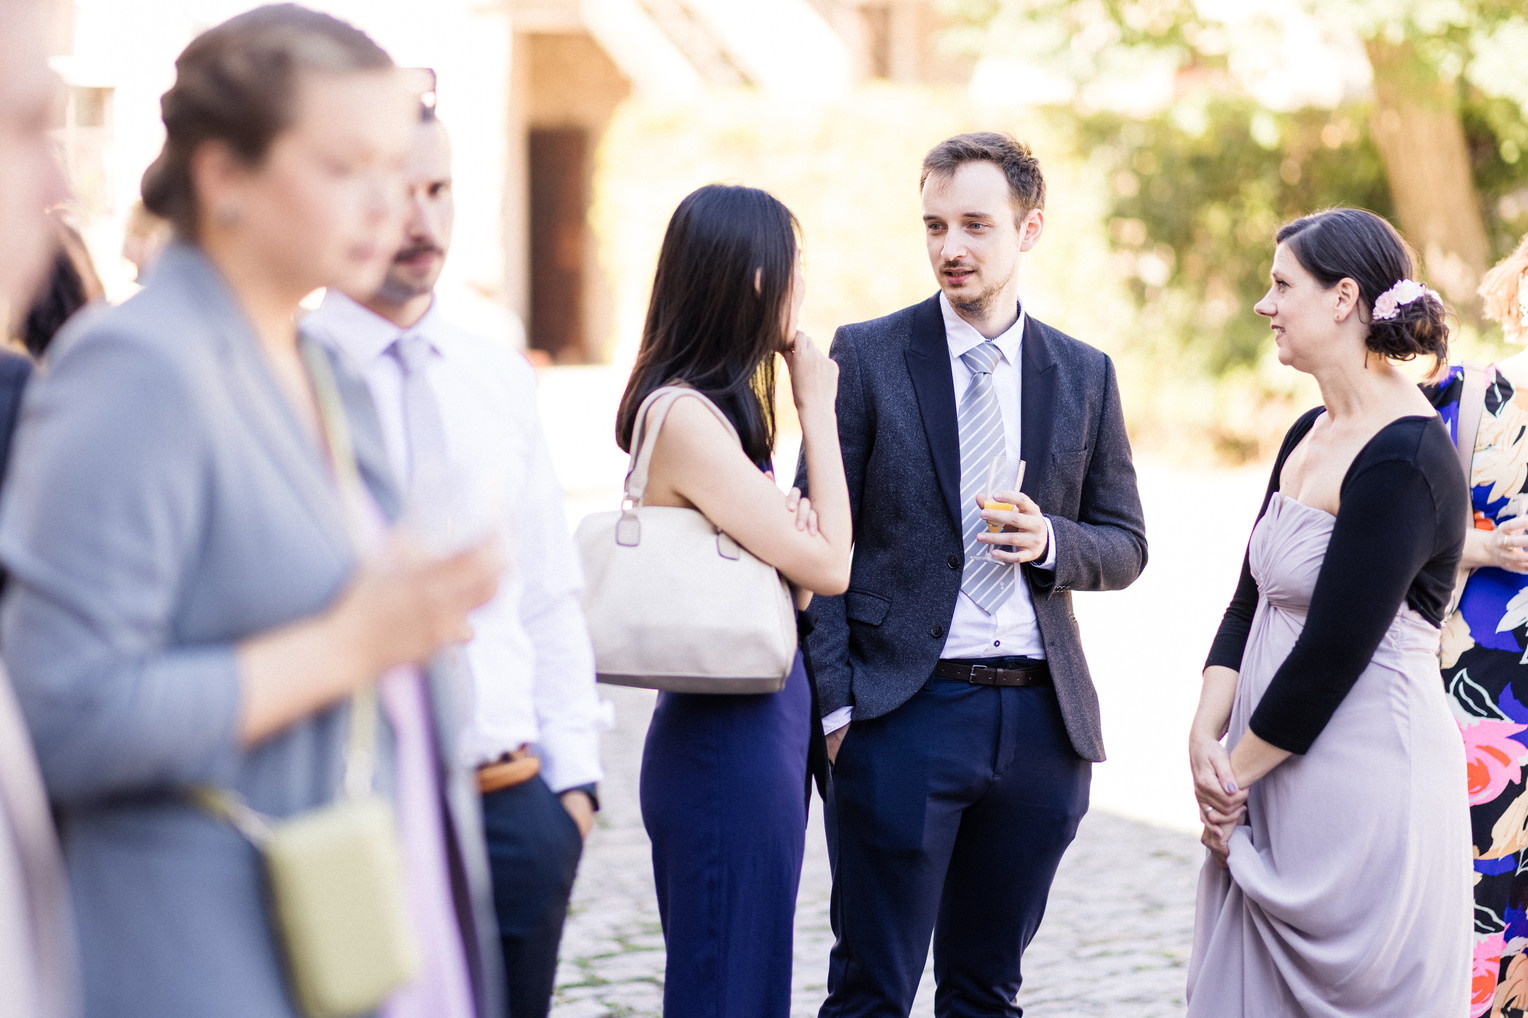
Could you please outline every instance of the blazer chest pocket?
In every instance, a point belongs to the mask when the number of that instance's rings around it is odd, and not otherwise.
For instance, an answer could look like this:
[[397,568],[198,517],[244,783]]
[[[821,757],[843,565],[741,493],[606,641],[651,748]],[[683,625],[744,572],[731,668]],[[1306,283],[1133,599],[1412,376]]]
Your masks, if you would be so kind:
[[1049,476],[1039,480],[1043,497],[1036,499],[1044,512],[1074,517],[1079,506],[1084,478],[1087,472],[1091,450],[1084,448],[1072,450],[1057,450],[1052,452]]
[[1075,473],[1079,474],[1087,468],[1089,454],[1091,450],[1087,448],[1072,450],[1056,450],[1052,452],[1052,460],[1053,468],[1064,473]]
[[845,595],[845,611],[847,618],[853,621],[875,626],[881,625],[889,608],[889,600],[870,593],[851,589]]

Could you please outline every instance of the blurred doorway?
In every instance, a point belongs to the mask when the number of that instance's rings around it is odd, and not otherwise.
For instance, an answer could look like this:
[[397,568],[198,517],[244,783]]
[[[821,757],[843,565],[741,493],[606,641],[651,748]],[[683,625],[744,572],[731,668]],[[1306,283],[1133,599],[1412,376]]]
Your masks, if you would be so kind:
[[532,128],[528,137],[530,218],[530,297],[528,343],[531,349],[543,351],[555,363],[584,363],[593,359],[586,345],[585,315],[586,213],[590,201],[588,196],[590,132],[578,127]]

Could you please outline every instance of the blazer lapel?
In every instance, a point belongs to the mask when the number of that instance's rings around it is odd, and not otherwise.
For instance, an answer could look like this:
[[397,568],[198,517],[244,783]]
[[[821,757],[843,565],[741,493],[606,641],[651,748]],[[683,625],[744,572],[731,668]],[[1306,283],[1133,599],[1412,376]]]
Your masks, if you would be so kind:
[[961,531],[960,480],[960,450],[953,378],[938,294],[918,306],[913,318],[912,334],[905,358],[931,454],[937,481],[957,533]]
[[[220,361],[229,396],[237,402],[229,411],[238,414],[245,424],[260,434],[266,449],[282,466],[281,472],[299,492],[299,500],[322,530],[340,547],[352,546],[337,488],[319,451],[299,421],[260,352],[258,343],[232,293],[210,263],[194,249],[182,248],[173,264],[186,288],[195,295],[221,343]],[[156,274],[171,267],[164,262],[169,250],[161,258]]]
[[1027,322],[1022,342],[1021,367],[1021,455],[1028,465],[1022,490],[1043,505],[1039,490],[1049,471],[1054,415],[1054,385],[1049,373],[1056,367],[1049,341],[1049,327],[1030,316]]
[[314,344],[330,363],[350,429],[350,436],[358,468],[366,488],[388,522],[397,521],[403,510],[402,495],[388,459],[375,406],[365,383],[353,370],[339,350],[304,334],[301,343]]

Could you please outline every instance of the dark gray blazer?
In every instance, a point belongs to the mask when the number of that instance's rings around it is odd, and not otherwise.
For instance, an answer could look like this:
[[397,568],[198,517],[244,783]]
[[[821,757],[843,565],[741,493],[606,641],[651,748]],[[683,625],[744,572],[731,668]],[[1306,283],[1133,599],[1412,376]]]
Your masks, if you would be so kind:
[[[320,613],[342,591],[356,566],[338,494],[319,452],[280,391],[234,298],[211,264],[194,248],[176,245],[164,254],[147,289],[125,304],[67,327],[27,391],[0,509],[0,557],[12,576],[0,614],[0,643],[57,812],[78,922],[87,1014],[95,1018],[279,1018],[291,1015],[256,849],[229,826],[188,804],[186,786],[207,782],[234,789],[255,809],[281,818],[330,802],[339,786],[348,720],[347,704],[318,713],[246,751],[236,737],[241,692],[235,646],[242,638]],[[496,1014],[496,945],[475,782],[455,761],[457,678],[440,669],[430,676],[441,773],[457,850],[453,878],[484,1014]],[[365,383],[336,366],[364,478],[387,514],[399,508]],[[384,732],[378,763],[378,790],[389,795],[395,785],[391,740]]]
[[[857,718],[880,717],[906,702],[927,680],[942,650],[959,592],[964,559],[960,525],[960,461],[954,385],[938,296],[877,320],[841,327],[829,351],[840,367],[837,414],[854,524],[854,551],[850,587],[843,596],[813,598],[807,650],[822,715],[851,704]],[[1071,604],[1070,590],[1123,589],[1140,574],[1147,556],[1143,516],[1112,362],[1105,354],[1030,317],[1023,336],[1021,453],[1028,465],[1022,488],[1051,520],[1058,555],[1053,573],[1023,567],[1068,735],[1077,754],[1089,760],[1104,760],[1098,704]],[[796,483],[807,488],[803,468]]]

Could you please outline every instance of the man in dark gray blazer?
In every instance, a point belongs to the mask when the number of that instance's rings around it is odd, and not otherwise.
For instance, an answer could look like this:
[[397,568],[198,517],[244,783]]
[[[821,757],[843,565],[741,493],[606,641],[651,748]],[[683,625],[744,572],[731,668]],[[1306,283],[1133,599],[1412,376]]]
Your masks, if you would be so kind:
[[[840,367],[838,420],[857,538],[850,587],[843,596],[814,598],[806,646],[832,762],[825,817],[834,874],[832,916],[835,938],[822,1017],[908,1015],[933,936],[937,1015],[1019,1015],[1020,957],[1039,924],[1055,869],[1087,806],[1092,761],[1104,759],[1098,705],[1071,606],[1070,590],[1120,589],[1134,580],[1147,561],[1144,525],[1113,366],[1108,356],[1024,314],[1018,295],[1018,266],[1043,233],[1044,182],[1028,147],[1003,134],[970,134],[943,141],[925,159],[921,183],[927,246],[941,293],[886,317],[840,328],[830,350]],[[1014,508],[982,508],[988,463],[1004,453],[1027,465],[1020,491],[991,493]]]

